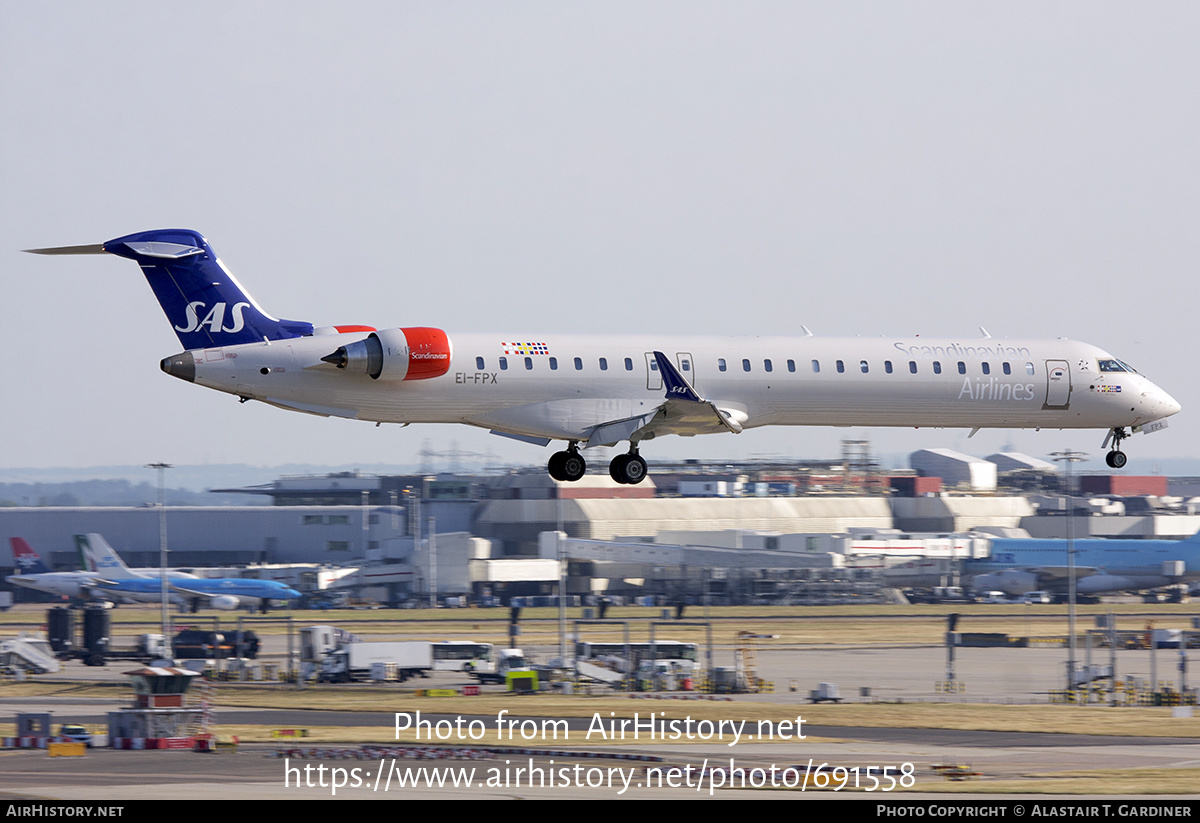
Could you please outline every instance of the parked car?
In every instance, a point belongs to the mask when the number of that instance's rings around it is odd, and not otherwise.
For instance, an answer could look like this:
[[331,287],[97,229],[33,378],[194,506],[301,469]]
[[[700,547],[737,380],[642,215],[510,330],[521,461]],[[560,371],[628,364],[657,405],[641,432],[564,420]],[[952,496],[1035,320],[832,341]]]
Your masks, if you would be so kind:
[[63,724],[60,729],[59,736],[71,742],[76,742],[83,743],[89,748],[93,745],[91,733],[84,726],[76,724]]
[[1043,591],[1028,592],[1021,596],[1020,602],[1024,604],[1049,604],[1053,602],[1051,595],[1047,592]]

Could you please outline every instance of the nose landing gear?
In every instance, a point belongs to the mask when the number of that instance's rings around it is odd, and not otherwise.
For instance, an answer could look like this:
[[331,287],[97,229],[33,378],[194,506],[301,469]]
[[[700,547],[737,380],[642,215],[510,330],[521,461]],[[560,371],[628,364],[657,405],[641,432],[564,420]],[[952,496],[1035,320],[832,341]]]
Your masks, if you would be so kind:
[[1102,447],[1107,446],[1111,438],[1113,448],[1107,454],[1105,459],[1108,466],[1115,469],[1121,469],[1126,465],[1127,457],[1120,449],[1121,443],[1130,434],[1122,427],[1115,427],[1108,434]]

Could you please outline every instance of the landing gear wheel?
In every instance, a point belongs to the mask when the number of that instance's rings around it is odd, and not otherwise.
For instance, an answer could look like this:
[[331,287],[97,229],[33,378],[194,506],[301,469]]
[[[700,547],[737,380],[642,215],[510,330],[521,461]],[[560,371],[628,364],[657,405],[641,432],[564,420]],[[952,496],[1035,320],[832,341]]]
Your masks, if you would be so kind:
[[586,463],[577,450],[568,450],[555,453],[548,461],[547,468],[549,475],[556,481],[574,482],[582,478],[586,470]]
[[1121,469],[1127,464],[1127,456],[1121,451],[1114,450],[1109,452],[1106,456],[1106,463],[1110,468]]
[[643,458],[636,454],[625,454],[616,456],[610,463],[610,475],[615,482],[622,484],[634,485],[643,481],[647,473],[647,465]]
[[613,458],[609,465],[610,476],[614,481],[620,484],[625,484],[626,482],[624,478],[625,464],[630,456],[622,454]]
[[570,453],[563,451],[554,453],[549,460],[547,466],[547,470],[552,479],[559,481],[564,481],[567,479],[564,473],[564,463],[566,458]]
[[571,482],[577,481],[583,477],[586,471],[586,462],[577,451],[570,451],[562,453],[564,456],[562,464],[562,479]]

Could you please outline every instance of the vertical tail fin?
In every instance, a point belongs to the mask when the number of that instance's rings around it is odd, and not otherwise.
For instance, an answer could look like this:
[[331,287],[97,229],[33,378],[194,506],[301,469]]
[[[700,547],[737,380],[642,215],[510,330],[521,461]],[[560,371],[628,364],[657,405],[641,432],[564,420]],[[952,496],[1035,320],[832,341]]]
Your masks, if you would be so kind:
[[133,574],[114,550],[101,535],[94,533],[84,535],[75,535],[75,542],[87,559],[89,571],[94,571],[108,580],[136,579],[137,575]]
[[138,263],[184,348],[188,350],[298,337],[312,334],[312,323],[276,319],[263,311],[219,260],[202,235],[190,229],[161,229],[131,234],[96,245],[30,249],[31,253],[60,255],[109,253],[130,259]]
[[22,574],[39,574],[48,573],[52,570],[47,566],[37,553],[23,537],[11,537],[10,542],[15,566],[19,568]]

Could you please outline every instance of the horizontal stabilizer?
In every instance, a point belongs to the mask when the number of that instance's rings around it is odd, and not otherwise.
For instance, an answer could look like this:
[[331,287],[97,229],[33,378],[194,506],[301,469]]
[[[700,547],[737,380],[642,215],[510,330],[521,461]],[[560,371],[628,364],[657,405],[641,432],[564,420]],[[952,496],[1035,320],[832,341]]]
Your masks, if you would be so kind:
[[107,253],[103,244],[91,244],[87,245],[82,245],[29,249],[23,250],[27,253],[45,255],[97,255]]

